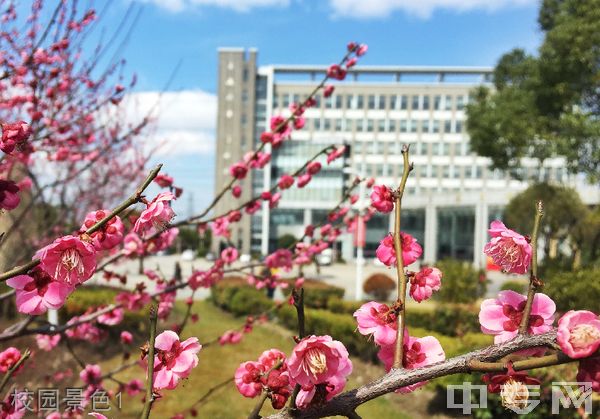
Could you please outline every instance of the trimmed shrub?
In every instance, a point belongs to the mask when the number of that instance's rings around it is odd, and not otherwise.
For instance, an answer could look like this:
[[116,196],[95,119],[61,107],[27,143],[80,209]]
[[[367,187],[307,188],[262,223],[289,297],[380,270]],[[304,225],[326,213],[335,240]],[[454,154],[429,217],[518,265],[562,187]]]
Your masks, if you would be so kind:
[[543,278],[545,285],[543,292],[550,296],[556,303],[558,311],[567,312],[571,307],[576,307],[580,310],[588,310],[597,312],[600,304],[600,269],[585,269],[573,272],[562,272]]
[[482,273],[474,269],[470,263],[451,259],[446,259],[436,263],[436,267],[441,270],[443,274],[442,281],[442,286],[439,292],[434,293],[434,298],[440,301],[455,303],[470,303],[485,295],[486,287],[486,280]]
[[375,273],[368,277],[363,286],[363,290],[365,293],[373,295],[377,300],[384,301],[388,301],[389,299],[390,292],[396,289],[396,282],[392,278],[385,274],[379,273]]
[[341,299],[337,298],[330,298],[327,303],[327,307],[331,312],[340,314],[341,313],[352,314],[362,306],[365,302],[349,301],[345,301]]
[[245,280],[240,277],[225,277],[211,288],[211,300],[218,306],[225,310],[233,313],[238,316],[250,314],[259,314],[271,308],[275,303],[262,291],[249,286]]

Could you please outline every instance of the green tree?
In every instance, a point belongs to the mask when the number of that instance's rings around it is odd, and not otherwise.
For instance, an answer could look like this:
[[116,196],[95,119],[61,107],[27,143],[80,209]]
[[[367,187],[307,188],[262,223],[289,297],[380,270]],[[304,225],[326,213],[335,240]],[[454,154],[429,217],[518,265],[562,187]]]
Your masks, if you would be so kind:
[[277,238],[277,247],[278,249],[285,248],[289,248],[289,247],[294,245],[297,241],[296,237],[294,235],[290,234],[284,234]]
[[508,227],[525,234],[529,234],[532,230],[535,211],[535,203],[539,200],[544,201],[544,215],[539,236],[543,238],[545,255],[553,260],[558,256],[558,247],[560,243],[568,243],[571,247],[573,256],[583,244],[583,240],[578,238],[583,224],[588,218],[590,211],[581,200],[577,191],[569,187],[552,185],[545,183],[538,183],[531,186],[517,195],[510,201],[505,209],[504,218]]
[[600,179],[600,55],[600,0],[543,0],[538,19],[544,38],[537,55],[527,54],[523,49],[515,49],[501,57],[494,71],[494,89],[479,87],[473,93],[471,102],[467,107],[468,122],[467,126],[473,150],[480,155],[491,158],[494,167],[506,170],[517,167],[521,157],[532,157],[540,160],[559,155],[566,157],[568,169],[576,173],[585,172],[592,181]]

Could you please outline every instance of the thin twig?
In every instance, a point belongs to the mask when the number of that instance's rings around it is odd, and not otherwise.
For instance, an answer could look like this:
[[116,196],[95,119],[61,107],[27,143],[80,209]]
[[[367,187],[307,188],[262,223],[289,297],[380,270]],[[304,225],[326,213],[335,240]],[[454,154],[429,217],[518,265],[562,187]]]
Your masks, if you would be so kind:
[[148,360],[147,383],[146,393],[144,407],[140,417],[143,419],[148,419],[150,415],[150,411],[154,402],[153,381],[154,366],[155,346],[157,319],[157,310],[155,305],[150,308],[150,335],[147,358]]
[[[163,165],[160,164],[150,172],[148,176],[136,191],[135,193],[117,207],[108,215],[87,230],[86,230],[84,234],[90,235],[104,226],[109,220],[140,200],[143,192],[157,175]],[[40,259],[33,259],[33,260],[24,265],[18,266],[4,273],[0,274],[0,283],[20,274],[24,274],[35,267],[40,263]]]
[[402,148],[403,164],[403,173],[399,187],[395,195],[395,206],[394,245],[396,256],[396,268],[398,281],[397,288],[398,293],[397,300],[398,311],[397,316],[397,329],[393,368],[402,368],[403,357],[404,329],[405,327],[406,309],[405,305],[407,284],[407,277],[404,271],[404,264],[402,252],[401,225],[401,203],[403,194],[409,174],[412,169],[409,159],[409,147],[404,144]]
[[268,394],[265,390],[261,395],[255,406],[253,410],[248,417],[248,419],[258,419],[262,416],[260,416],[260,411],[261,411],[265,401],[268,396]]
[[[297,313],[298,333],[298,341],[305,337],[305,325],[304,302],[304,288],[300,288],[299,290],[292,290],[292,295]],[[296,384],[293,391],[292,395],[290,399],[290,407],[295,409],[296,403],[296,398],[301,388],[300,384]]]
[[29,350],[30,349],[26,349],[16,363],[8,369],[0,383],[0,395],[4,388],[15,371],[28,359],[31,354]]
[[538,262],[537,259],[537,253],[539,229],[542,218],[544,214],[543,202],[541,200],[536,203],[536,211],[533,230],[531,238],[532,253],[531,266],[528,290],[526,303],[519,328],[519,334],[526,334],[528,331],[531,311],[536,290],[539,284],[537,273]]

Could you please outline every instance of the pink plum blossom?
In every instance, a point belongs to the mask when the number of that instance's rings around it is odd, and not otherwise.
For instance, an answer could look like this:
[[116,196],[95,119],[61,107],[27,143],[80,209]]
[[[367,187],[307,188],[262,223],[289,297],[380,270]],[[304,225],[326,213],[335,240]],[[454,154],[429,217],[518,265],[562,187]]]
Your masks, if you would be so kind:
[[123,344],[131,344],[133,341],[133,337],[131,333],[127,331],[122,331],[120,335],[120,339]]
[[96,251],[92,245],[74,236],[68,235],[59,238],[49,245],[41,249],[36,253],[36,257],[40,259],[40,267],[52,277],[56,281],[72,286],[80,284],[88,280],[94,274],[96,267]]
[[238,250],[234,247],[229,247],[224,249],[221,253],[221,258],[225,263],[230,264],[234,263],[238,258]]
[[[99,230],[91,234],[92,239],[92,243],[97,250],[108,250],[118,245],[123,240],[124,226],[121,220],[118,216],[114,216]],[[100,210],[96,211],[92,211],[86,215],[84,223],[81,228],[82,232],[90,228],[98,222],[105,218],[111,211],[106,210]]]
[[327,163],[329,164],[342,156],[346,150],[346,146],[341,146],[328,153],[327,158]]
[[263,386],[261,381],[262,375],[266,372],[267,368],[261,363],[252,361],[247,361],[240,364],[240,365],[236,370],[234,376],[235,383],[238,390],[244,397],[253,398],[260,394],[262,391]]
[[126,393],[130,396],[134,396],[144,391],[144,384],[141,380],[137,379],[132,379],[130,382],[126,383],[125,388]]
[[153,181],[159,185],[161,187],[165,188],[170,187],[172,186],[174,181],[173,177],[169,176],[166,174],[158,174],[154,179]]
[[293,255],[291,251],[287,249],[279,249],[274,252],[265,258],[265,264],[267,267],[272,269],[277,268],[282,268],[287,271],[291,270],[292,264],[292,259]]
[[388,187],[384,185],[375,185],[372,192],[370,196],[371,197],[372,205],[375,208],[380,212],[385,213],[391,212],[394,208],[394,195],[392,190]]
[[392,308],[385,304],[376,302],[369,302],[362,305],[353,315],[357,319],[359,333],[368,336],[373,334],[374,341],[378,345],[391,345],[396,341],[397,327],[396,318],[396,314]]
[[2,136],[0,140],[0,149],[8,155],[14,151],[15,147],[25,142],[31,134],[31,130],[30,125],[23,121],[21,121],[14,123],[1,123],[2,131]]
[[35,337],[38,348],[44,351],[50,351],[57,346],[61,339],[61,334],[50,335],[42,334],[37,334]]
[[577,310],[579,311],[570,310],[561,317],[558,323],[557,340],[563,352],[567,354],[570,358],[582,358],[590,356],[597,351],[600,346],[600,320],[597,315],[592,312],[584,310]]
[[[511,290],[500,291],[496,299],[486,299],[481,304],[481,309],[479,315],[479,320],[483,333],[494,335],[494,342],[499,343],[507,341],[517,336],[527,297]],[[534,297],[530,316],[528,332],[532,334],[539,334],[544,333],[550,330],[553,323],[556,306],[552,299],[543,293],[537,293]]]
[[7,280],[7,285],[15,289],[16,295],[16,303],[18,311],[25,314],[39,315],[44,313],[49,309],[58,309],[64,305],[66,299],[74,289],[73,287],[64,283],[55,281],[44,271],[40,268],[36,268],[27,275],[19,275]]
[[155,345],[157,352],[154,361],[154,389],[174,389],[177,385],[180,379],[188,377],[192,369],[198,365],[198,358],[197,354],[202,347],[198,342],[197,337],[192,337],[180,343],[179,337],[175,332],[168,330],[159,334],[156,338]]
[[[408,266],[417,260],[422,255],[422,249],[414,237],[407,233],[401,232],[401,239],[402,253],[404,266]],[[393,237],[390,233],[384,237],[376,251],[376,255],[379,260],[387,266],[395,266],[396,262],[396,256]]]
[[335,89],[335,86],[331,85],[326,85],[323,90],[323,94],[325,98],[326,98],[330,97],[333,93]]
[[506,272],[510,273],[523,274],[528,271],[531,259],[532,252],[532,248],[527,239],[520,234],[508,228],[500,221],[496,220],[491,223],[490,228],[488,232],[492,238],[490,242],[485,245],[484,249],[484,253],[492,258],[494,262],[498,265]]
[[283,175],[282,175],[278,182],[278,187],[283,190],[290,188],[294,183],[294,178],[289,175],[285,174]]
[[309,173],[305,173],[297,177],[297,186],[298,188],[302,188],[308,184],[312,179],[311,175]]
[[[0,373],[4,374],[18,362],[21,357],[21,352],[17,348],[13,347],[9,347],[0,353]],[[23,365],[19,366],[19,370],[22,369]]]
[[243,336],[241,332],[230,330],[229,330],[219,337],[219,344],[222,346],[228,344],[236,344],[240,342]]
[[245,178],[248,171],[248,167],[243,163],[237,162],[239,163],[234,163],[231,167],[230,165],[229,171],[232,176],[237,179],[243,179]]
[[136,255],[139,256],[143,255],[144,251],[144,245],[140,237],[135,233],[128,233],[124,239],[124,243],[123,252],[128,256]]
[[134,233],[143,234],[153,229],[160,231],[164,230],[175,216],[174,212],[170,205],[170,201],[174,200],[175,196],[170,192],[161,192],[148,204],[146,209],[142,211],[134,226]]
[[96,364],[89,364],[85,366],[85,369],[80,372],[79,376],[83,382],[89,385],[98,385],[101,381],[101,375],[102,377],[100,366]]
[[311,162],[307,165],[306,170],[308,174],[313,175],[317,174],[321,169],[321,163],[313,161],[314,162]]
[[296,345],[286,363],[291,380],[301,385],[301,389],[298,395],[297,406],[303,408],[309,405],[315,395],[317,386],[323,387],[326,391],[326,399],[328,400],[341,391],[345,385],[347,376],[352,372],[352,365],[347,350],[341,342],[333,340],[330,336],[316,336],[312,335],[303,339]]
[[231,192],[232,194],[235,198],[239,198],[240,197],[242,192],[242,188],[238,185],[236,185],[232,188]]
[[[430,336],[416,338],[409,335],[407,330],[405,330],[404,341],[404,347],[402,365],[404,369],[414,369],[440,362],[445,360],[445,353],[437,338]],[[387,371],[392,369],[395,349],[395,341],[392,345],[383,345],[378,353],[378,357],[384,364]],[[402,393],[411,392],[427,383],[423,381],[398,389],[397,392]]]
[[442,273],[439,269],[432,267],[425,267],[410,277],[410,288],[409,292],[412,298],[419,303],[430,298],[434,291],[439,291],[441,284]]
[[124,306],[129,310],[138,310],[142,309],[145,305],[149,303],[151,298],[149,294],[145,292],[120,292],[115,298],[115,302]]
[[121,308],[114,308],[114,309],[101,315],[97,318],[97,322],[101,324],[110,325],[114,325],[118,324],[123,320],[124,316],[124,310]]
[[579,362],[579,367],[576,379],[579,382],[592,382],[592,390],[597,393],[600,393],[600,356],[584,359]]
[[16,208],[20,203],[20,196],[18,195],[20,188],[14,181],[8,180],[0,179],[0,208],[7,210],[12,210]]

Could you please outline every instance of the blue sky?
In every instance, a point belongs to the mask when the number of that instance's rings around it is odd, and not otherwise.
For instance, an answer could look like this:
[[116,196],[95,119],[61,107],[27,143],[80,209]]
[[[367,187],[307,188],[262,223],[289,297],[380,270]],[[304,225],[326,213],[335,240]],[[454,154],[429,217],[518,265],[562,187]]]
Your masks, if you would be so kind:
[[[198,208],[207,202],[213,191],[214,167],[214,129],[216,116],[217,48],[227,46],[259,48],[259,64],[291,63],[328,64],[339,59],[348,41],[355,40],[369,44],[369,51],[361,63],[366,65],[494,65],[501,54],[517,46],[534,52],[541,39],[536,20],[539,2],[528,0],[112,0],[100,23],[109,31],[117,27],[128,7],[141,8],[141,15],[123,52],[129,71],[138,74],[137,92],[144,92],[137,99],[142,110],[155,100],[179,62],[180,67],[162,103],[156,136],[168,144],[155,160],[165,162],[165,171],[175,177],[177,183],[193,194],[193,206]],[[183,196],[176,209],[183,215],[187,215],[190,197]]]

